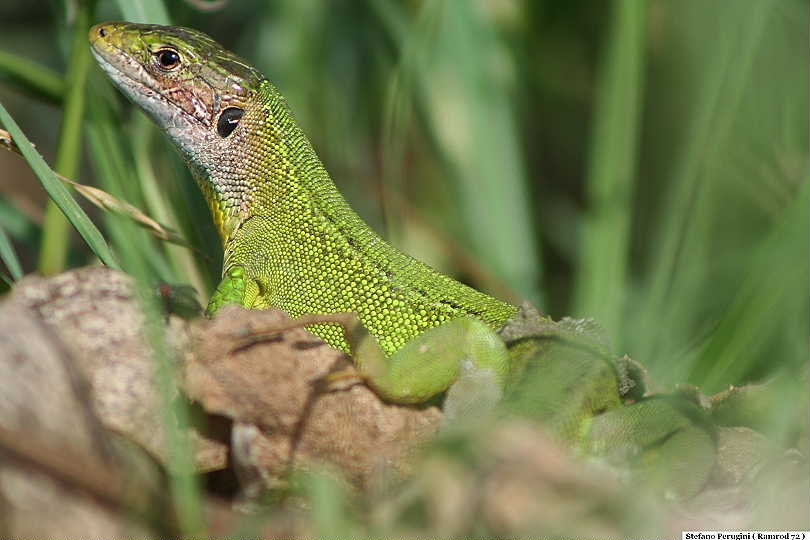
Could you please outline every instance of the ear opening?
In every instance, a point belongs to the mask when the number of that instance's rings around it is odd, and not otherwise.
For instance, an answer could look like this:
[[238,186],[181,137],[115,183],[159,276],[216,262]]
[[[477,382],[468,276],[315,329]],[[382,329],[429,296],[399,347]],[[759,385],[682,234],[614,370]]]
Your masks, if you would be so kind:
[[238,126],[239,122],[244,114],[244,110],[237,107],[228,107],[221,112],[217,122],[217,133],[223,138],[228,137],[235,129]]

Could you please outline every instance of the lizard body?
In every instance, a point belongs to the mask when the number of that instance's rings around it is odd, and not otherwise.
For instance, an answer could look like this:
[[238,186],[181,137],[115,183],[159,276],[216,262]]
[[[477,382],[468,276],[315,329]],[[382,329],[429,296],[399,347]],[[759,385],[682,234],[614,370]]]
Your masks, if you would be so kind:
[[[715,446],[710,430],[691,419],[702,414],[695,404],[675,407],[666,400],[640,400],[643,390],[632,395],[626,388],[621,364],[595,334],[575,321],[556,323],[534,312],[496,299],[441,274],[383,241],[349,206],[336,187],[276,87],[249,64],[202,33],[191,29],[119,22],[98,24],[89,30],[92,49],[100,65],[123,92],[150,115],[177,145],[206,197],[224,246],[223,278],[209,302],[209,314],[230,302],[250,308],[280,308],[294,317],[354,313],[371,336],[358,345],[348,343],[340,326],[328,323],[308,324],[308,328],[336,348],[353,352],[353,360],[372,388],[386,399],[400,403],[421,403],[446,390],[445,410],[466,411],[488,395],[498,402],[503,386],[517,389],[504,397],[515,412],[543,420],[579,450],[595,455],[622,453],[665,456],[679,466],[662,482],[676,484],[680,494],[693,494],[707,478]],[[695,473],[686,481],[678,477],[677,471],[687,467]]]
[[[348,206],[294,118],[284,98],[273,85],[245,63],[202,34],[187,29],[171,35],[152,25],[107,23],[91,32],[95,53],[109,74],[160,123],[178,144],[208,202],[224,246],[226,286],[216,292],[208,309],[213,312],[230,299],[231,290],[245,290],[236,302],[251,308],[278,307],[293,316],[315,313],[355,312],[388,356],[427,329],[461,316],[472,316],[496,330],[518,311],[516,307],[491,297],[438,272],[386,243]],[[310,329],[335,347],[348,351],[341,329],[334,325],[316,325]],[[174,46],[182,57],[179,67],[167,71],[153,55]],[[216,131],[217,123],[230,110],[243,110],[236,126],[224,138]],[[172,104],[171,110],[160,105],[157,100],[144,102],[144,85]],[[136,81],[126,67],[135,65],[132,58],[153,69],[135,70],[144,80]],[[142,57],[128,56],[126,43],[141,43]],[[207,60],[208,69],[202,69],[187,50]]]

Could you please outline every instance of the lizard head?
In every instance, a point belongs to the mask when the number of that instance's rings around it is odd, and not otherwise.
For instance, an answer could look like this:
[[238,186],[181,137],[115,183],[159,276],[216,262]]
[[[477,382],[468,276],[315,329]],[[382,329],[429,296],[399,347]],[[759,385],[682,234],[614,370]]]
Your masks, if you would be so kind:
[[240,175],[244,174],[244,147],[250,144],[250,130],[244,125],[255,121],[265,113],[257,103],[256,94],[272,86],[261,74],[236,55],[228,51],[204,33],[188,28],[119,22],[107,22],[93,26],[89,32],[90,47],[98,63],[121,91],[145,111],[171,138],[190,165],[213,209],[215,221],[221,225],[228,216],[244,210],[248,198],[239,190],[244,184]]
[[239,57],[225,49],[206,34],[187,28],[123,22],[108,22],[93,26],[89,33],[92,50],[99,64],[120,89],[133,101],[140,106],[185,150],[198,151],[200,147],[227,139],[236,129],[248,103],[263,77]]

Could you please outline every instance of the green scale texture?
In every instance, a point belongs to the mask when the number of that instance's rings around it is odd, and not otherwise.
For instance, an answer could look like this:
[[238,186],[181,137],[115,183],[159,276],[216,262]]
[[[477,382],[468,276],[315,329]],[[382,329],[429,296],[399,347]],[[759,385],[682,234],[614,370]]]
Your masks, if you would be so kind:
[[[472,316],[497,329],[516,313],[516,307],[491,297],[435,271],[430,267],[390,246],[368,227],[341,196],[306,137],[296,124],[284,99],[266,79],[249,105],[234,136],[247,138],[244,145],[236,144],[222,155],[221,166],[200,183],[212,182],[216,190],[203,190],[215,196],[210,201],[215,214],[237,207],[225,201],[248,188],[240,214],[246,217],[231,235],[224,231],[225,254],[224,273],[236,266],[243,266],[247,277],[259,284],[259,297],[249,308],[278,307],[292,315],[356,312],[366,328],[375,336],[385,353],[390,355],[424,330],[460,316]],[[333,346],[347,351],[342,331],[335,325],[320,325],[309,328]]]

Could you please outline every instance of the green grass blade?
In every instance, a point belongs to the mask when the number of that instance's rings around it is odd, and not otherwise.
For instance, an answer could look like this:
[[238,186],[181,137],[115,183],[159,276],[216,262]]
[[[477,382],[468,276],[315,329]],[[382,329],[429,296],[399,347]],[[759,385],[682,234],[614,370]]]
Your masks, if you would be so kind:
[[[142,206],[143,198],[140,191],[141,183],[132,164],[132,157],[121,133],[120,122],[103,102],[94,100],[89,111],[87,127],[88,142],[92,163],[101,186],[105,188],[110,195],[117,193],[121,194],[119,200],[125,199],[130,204]],[[146,266],[150,269],[147,282],[153,284],[159,280],[171,283],[177,282],[177,276],[169,267],[161,249],[145,229],[138,226],[123,244],[116,242],[114,246],[125,246],[128,252],[137,253],[138,257],[146,262]],[[107,215],[107,222],[111,227],[118,223],[119,216]]]
[[120,268],[103,236],[86,214],[72,197],[65,186],[56,176],[7,111],[0,102],[0,121],[11,134],[22,154],[40,181],[50,197],[100,260],[106,265],[113,268]]
[[646,0],[619,0],[613,3],[613,22],[598,88],[587,187],[590,206],[583,220],[580,263],[575,290],[574,315],[593,317],[615,338],[620,334],[624,303],[627,293],[627,275],[638,153],[640,113],[642,104],[644,55],[646,41],[647,9]]
[[0,80],[7,80],[27,92],[53,103],[62,103],[65,88],[65,83],[62,77],[54,71],[38,63],[4,51],[0,51]]
[[19,280],[23,275],[22,266],[4,229],[0,227],[0,258],[6,266],[11,274],[12,279],[15,281]]
[[[76,178],[81,160],[81,149],[84,123],[85,89],[90,62],[90,55],[86,34],[91,16],[91,2],[84,2],[80,4],[73,27],[73,36],[66,80],[67,93],[63,115],[55,166],[55,171],[69,178]],[[49,201],[46,209],[41,248],[37,269],[44,275],[59,273],[65,269],[69,247],[70,229],[64,216],[53,200]]]
[[132,22],[158,24],[166,25],[170,24],[170,17],[162,0],[118,0],[117,4],[125,20]]

